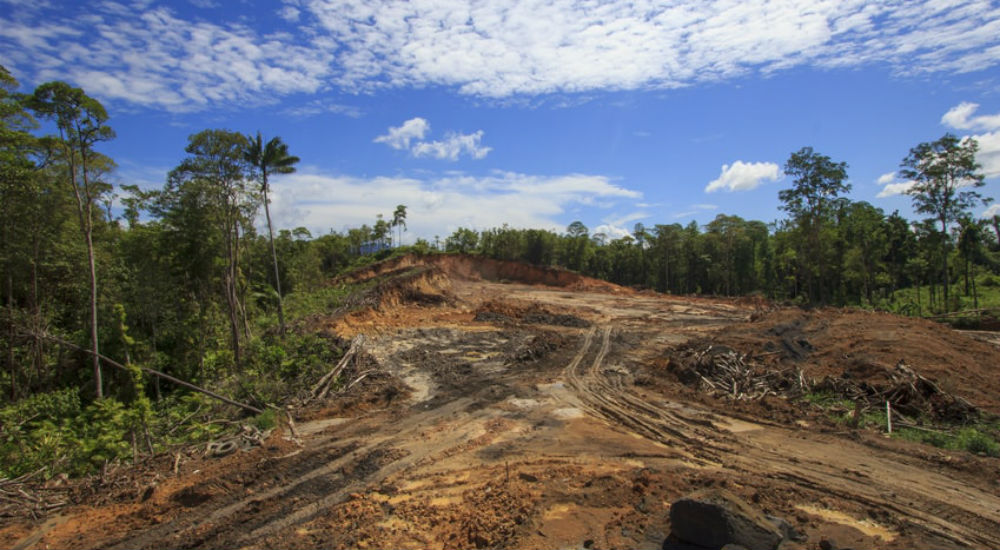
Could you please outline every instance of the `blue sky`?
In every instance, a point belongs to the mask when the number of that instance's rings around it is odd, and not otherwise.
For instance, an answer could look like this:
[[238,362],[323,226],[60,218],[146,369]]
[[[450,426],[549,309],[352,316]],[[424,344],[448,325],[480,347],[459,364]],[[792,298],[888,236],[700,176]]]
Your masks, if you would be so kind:
[[617,2],[558,0],[428,1],[241,0],[111,1],[0,0],[0,60],[27,89],[54,78],[75,84],[105,103],[118,138],[100,148],[119,163],[116,182],[161,187],[167,171],[182,159],[188,135],[209,127],[282,137],[302,160],[298,173],[273,179],[273,214],[279,227],[307,226],[315,234],[373,222],[378,212],[390,217],[397,203],[408,205],[408,240],[447,235],[460,226],[484,229],[501,225],[562,229],[575,219],[614,238],[636,224],[707,222],[721,212],[769,222],[781,217],[777,193],[791,184],[780,171],[789,154],[805,145],[848,164],[853,198],[911,216],[905,183],[893,174],[910,147],[950,132],[977,138],[987,183],[985,195],[1000,197],[1000,3],[988,1],[906,0],[872,3],[843,0]]

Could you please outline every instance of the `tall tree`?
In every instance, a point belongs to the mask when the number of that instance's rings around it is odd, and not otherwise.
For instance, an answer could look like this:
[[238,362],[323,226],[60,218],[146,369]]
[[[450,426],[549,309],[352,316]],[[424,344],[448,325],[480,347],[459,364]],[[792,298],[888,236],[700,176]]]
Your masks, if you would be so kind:
[[401,204],[397,206],[393,214],[393,218],[391,224],[392,226],[397,228],[399,238],[397,240],[397,247],[401,245],[401,233],[406,230],[406,206]]
[[79,223],[87,248],[89,271],[90,301],[90,336],[95,388],[97,397],[103,397],[100,363],[99,358],[97,293],[97,277],[93,242],[94,206],[107,186],[94,177],[97,153],[92,149],[96,143],[114,138],[113,130],[104,124],[109,117],[100,102],[86,95],[82,89],[73,87],[63,82],[56,81],[43,84],[36,88],[30,102],[32,109],[40,116],[54,121],[59,131],[59,139],[53,143],[67,169],[67,180],[76,200]]
[[[189,137],[189,142],[185,150],[190,155],[169,174],[163,197],[161,211],[186,216],[181,210],[191,207],[201,210],[207,208],[208,221],[216,226],[224,247],[225,267],[222,276],[234,363],[237,368],[241,368],[241,332],[247,332],[245,306],[245,300],[241,299],[240,243],[241,233],[251,226],[249,219],[258,205],[246,185],[245,177],[247,170],[245,153],[248,147],[247,138],[241,134],[225,130],[215,129],[202,131]],[[205,231],[194,224],[188,227],[191,231]]]
[[835,201],[838,196],[850,191],[851,186],[847,182],[847,164],[843,162],[834,162],[828,156],[817,153],[810,147],[804,147],[790,156],[784,167],[785,174],[793,177],[793,188],[779,191],[779,198],[784,204],[780,207],[791,215],[797,229],[803,233],[798,254],[801,264],[800,269],[805,279],[805,284],[811,301],[824,301],[828,293],[822,279],[828,275],[827,246],[829,240],[820,238],[825,228],[829,226]]
[[945,308],[949,308],[948,295],[949,280],[947,252],[950,243],[948,228],[977,203],[981,202],[985,205],[991,199],[985,199],[974,189],[984,185],[984,175],[980,172],[981,166],[975,158],[979,143],[970,138],[960,139],[949,133],[934,142],[924,142],[912,148],[901,164],[900,176],[914,182],[907,193],[911,196],[915,210],[919,213],[931,215],[929,219],[939,224],[942,238],[941,271]]
[[269,199],[268,195],[269,175],[274,174],[287,174],[295,172],[295,165],[301,160],[297,157],[289,154],[287,145],[278,137],[274,137],[265,144],[259,130],[256,137],[247,136],[248,145],[245,154],[246,161],[250,163],[260,183],[268,231],[269,240],[272,257],[278,306],[279,325],[282,336],[286,331],[283,307],[283,296],[277,255],[274,243],[273,227],[269,210]]

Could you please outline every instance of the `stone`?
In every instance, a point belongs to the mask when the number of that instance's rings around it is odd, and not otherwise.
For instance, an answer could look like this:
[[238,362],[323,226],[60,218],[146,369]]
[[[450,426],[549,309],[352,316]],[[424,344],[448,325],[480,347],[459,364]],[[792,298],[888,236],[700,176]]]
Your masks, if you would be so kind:
[[718,550],[729,544],[740,545],[752,550],[775,550],[783,538],[783,533],[760,511],[730,492],[720,489],[709,488],[697,491],[674,502],[670,509],[670,519],[673,535],[680,540],[714,550]]
[[805,537],[801,534],[785,519],[777,516],[767,515],[766,518],[781,532],[783,539],[799,541],[805,540]]

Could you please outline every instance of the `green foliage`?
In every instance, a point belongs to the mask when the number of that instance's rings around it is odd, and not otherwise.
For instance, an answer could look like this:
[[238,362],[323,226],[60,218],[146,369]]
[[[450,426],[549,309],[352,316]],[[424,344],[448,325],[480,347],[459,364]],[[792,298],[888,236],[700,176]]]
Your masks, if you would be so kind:
[[268,408],[258,415],[257,415],[251,419],[250,424],[262,431],[270,430],[276,427],[278,422],[278,412],[272,408]]
[[955,431],[927,430],[920,430],[912,428],[902,428],[894,432],[894,437],[926,444],[945,449],[961,451],[994,457],[1000,457],[1000,444],[997,440],[997,425],[985,424],[980,425],[963,427]]
[[78,395],[72,389],[45,394],[37,394],[0,410],[3,426],[0,431],[0,477],[13,477],[43,468],[49,476],[63,472],[75,475],[90,473],[108,461],[131,457],[130,433],[141,429],[148,414],[141,408],[131,408],[112,398],[99,399],[81,409]]

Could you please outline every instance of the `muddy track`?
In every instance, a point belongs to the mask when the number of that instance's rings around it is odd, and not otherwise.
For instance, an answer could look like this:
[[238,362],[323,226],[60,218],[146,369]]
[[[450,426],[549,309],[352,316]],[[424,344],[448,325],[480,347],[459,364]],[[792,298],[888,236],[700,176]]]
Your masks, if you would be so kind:
[[[236,546],[251,545],[281,530],[306,522],[344,500],[352,493],[378,483],[390,476],[423,464],[464,444],[488,415],[484,412],[464,412],[474,401],[469,398],[458,398],[434,409],[413,415],[398,423],[392,435],[338,438],[335,445],[348,451],[329,460],[322,451],[330,445],[314,441],[312,452],[288,459],[287,469],[303,469],[295,461],[305,461],[306,469],[291,481],[220,507],[215,503],[209,503],[204,513],[199,514],[197,509],[172,522],[148,529],[138,536],[112,543],[111,548],[154,548],[166,546],[178,548]],[[433,445],[413,445],[421,441],[420,432],[446,419],[454,419],[445,435],[435,439]]]
[[[612,325],[591,328],[582,336],[579,350],[563,371],[563,376],[588,413],[643,437],[668,445],[687,459],[704,466],[725,464],[726,468],[789,482],[814,492],[819,497],[830,495],[885,512],[903,525],[922,530],[943,543],[965,546],[1000,548],[1000,499],[996,494],[962,484],[950,478],[900,463],[897,457],[873,453],[872,449],[850,442],[815,441],[789,429],[760,424],[754,429],[737,435],[725,429],[726,419],[723,415],[703,413],[686,406],[671,407],[668,403],[653,404],[634,393],[615,374],[611,380],[602,370],[611,345]],[[592,359],[587,369],[580,368],[590,355]],[[854,447],[851,453],[843,453],[843,446]],[[598,329],[600,345],[593,351]]]
[[590,355],[598,328],[594,326],[584,334],[579,350],[563,371],[564,378],[590,414],[636,434],[668,446],[685,458],[701,465],[718,464],[718,453],[731,450],[717,437],[710,439],[705,433],[705,426],[712,427],[711,422],[700,418],[684,417],[666,408],[649,403],[621,386],[620,376],[614,375],[615,381],[611,381],[602,370],[611,346],[612,326],[608,325],[600,328],[600,343],[588,368],[581,370],[584,358]]

